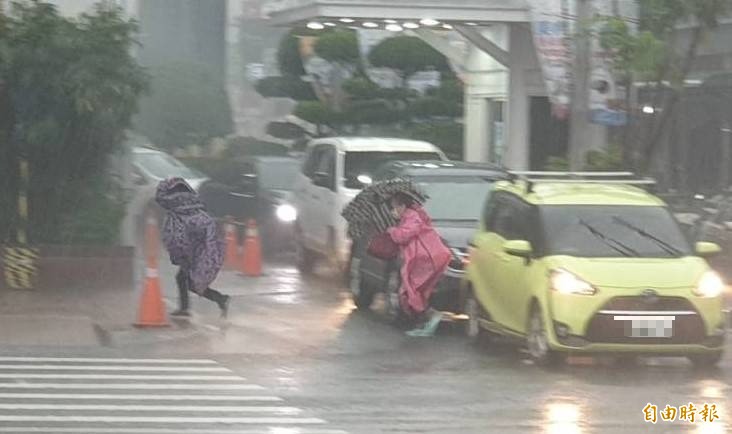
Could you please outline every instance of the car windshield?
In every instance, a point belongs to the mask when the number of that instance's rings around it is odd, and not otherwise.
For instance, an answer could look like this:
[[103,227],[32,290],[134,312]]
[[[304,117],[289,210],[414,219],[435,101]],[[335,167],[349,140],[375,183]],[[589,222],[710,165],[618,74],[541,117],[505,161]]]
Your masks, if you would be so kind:
[[414,178],[418,185],[429,197],[425,205],[425,209],[433,220],[438,221],[442,220],[478,222],[483,205],[490,194],[494,180],[487,177],[455,177],[441,176],[426,178]]
[[197,171],[190,168],[171,156],[163,153],[136,153],[135,156],[137,163],[154,176],[158,178],[179,177],[187,179],[203,178],[205,176]]
[[540,211],[547,254],[583,257],[617,257],[628,256],[657,258],[676,257],[690,254],[690,248],[678,225],[666,207],[655,206],[563,205],[540,206]]
[[301,164],[298,160],[293,159],[292,161],[287,160],[266,162],[261,164],[259,172],[259,181],[262,188],[273,190],[285,190],[289,191],[293,189],[293,185]]
[[428,160],[442,160],[440,154],[433,152],[347,152],[345,158],[345,167],[344,174],[346,188],[362,189],[364,185],[358,180],[359,176],[366,176],[371,177],[380,166],[390,161],[407,160],[423,161]]

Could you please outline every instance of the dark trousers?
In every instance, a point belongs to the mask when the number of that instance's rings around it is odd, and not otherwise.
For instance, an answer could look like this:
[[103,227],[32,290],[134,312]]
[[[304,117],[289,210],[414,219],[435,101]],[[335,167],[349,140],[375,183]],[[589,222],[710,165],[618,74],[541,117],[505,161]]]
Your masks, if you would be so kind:
[[[190,302],[189,299],[189,291],[193,291],[192,287],[192,283],[188,272],[180,268],[176,276],[176,280],[179,291],[179,295],[180,309],[185,311],[189,309]],[[215,290],[208,287],[201,296],[216,303],[220,306],[222,306],[226,300],[226,296]]]

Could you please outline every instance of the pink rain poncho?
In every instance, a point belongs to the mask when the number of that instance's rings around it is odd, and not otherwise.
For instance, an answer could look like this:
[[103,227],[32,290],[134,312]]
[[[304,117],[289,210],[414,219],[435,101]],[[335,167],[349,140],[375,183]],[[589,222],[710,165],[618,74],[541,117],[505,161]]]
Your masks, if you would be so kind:
[[451,254],[432,225],[430,218],[422,207],[415,206],[405,210],[397,227],[389,228],[388,233],[394,242],[399,245],[402,256],[400,299],[402,310],[411,315],[417,315],[426,311],[429,306],[429,299],[437,283],[445,271],[451,259]]

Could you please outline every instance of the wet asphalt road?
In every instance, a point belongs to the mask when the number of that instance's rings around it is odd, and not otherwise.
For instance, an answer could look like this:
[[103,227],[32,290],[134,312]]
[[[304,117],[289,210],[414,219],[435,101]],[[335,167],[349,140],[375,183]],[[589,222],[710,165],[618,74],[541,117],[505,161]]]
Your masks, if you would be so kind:
[[[172,328],[148,333],[161,338],[153,341],[133,335],[113,348],[83,351],[55,351],[46,355],[117,357],[122,374],[146,374],[143,362],[121,358],[175,358],[175,369],[188,369],[187,359],[205,360],[202,373],[195,367],[187,374],[224,376],[218,380],[184,378],[197,384],[233,385],[243,390],[212,391],[214,402],[191,401],[205,407],[183,412],[175,398],[205,393],[201,390],[184,391],[160,390],[143,393],[175,395],[154,397],[161,410],[142,412],[116,409],[118,396],[107,410],[75,411],[61,407],[39,410],[36,400],[20,400],[0,394],[0,432],[191,433],[335,434],[340,433],[537,433],[556,434],[671,433],[719,434],[732,431],[732,365],[729,352],[718,369],[706,372],[695,371],[684,359],[645,359],[632,366],[615,366],[604,360],[580,359],[558,369],[543,369],[530,364],[521,349],[508,343],[471,345],[461,337],[458,325],[444,324],[437,337],[426,339],[409,338],[383,321],[378,300],[370,312],[356,312],[345,289],[325,270],[305,279],[288,264],[266,266],[266,276],[250,279],[231,272],[223,273],[215,285],[235,298],[228,321],[218,318],[215,306],[205,300],[193,299],[195,314],[190,320],[176,321]],[[662,407],[695,404],[697,422],[644,422],[643,409],[649,403]],[[26,365],[41,364],[42,360],[24,362],[0,359],[0,373],[68,373],[63,366],[40,372]],[[42,422],[32,419],[37,415],[123,415],[123,420]],[[161,272],[167,300],[174,307],[173,270],[165,266]],[[703,404],[715,404],[719,418],[712,423],[699,421]],[[30,402],[29,410],[3,410],[3,405]],[[43,402],[61,406],[76,402],[60,398]],[[243,405],[264,407],[242,409],[236,399],[252,399]],[[67,430],[32,430],[42,424]],[[124,423],[129,415],[153,417]],[[6,415],[24,415],[28,420],[2,419]],[[104,388],[104,379],[98,381],[101,393],[116,393]],[[176,423],[175,418],[193,417],[190,423]],[[130,384],[140,383],[132,378],[114,381]],[[81,404],[99,404],[98,400],[82,400]],[[132,399],[121,404],[147,404]],[[10,393],[29,392],[25,389],[9,389]],[[74,364],[96,365],[91,361],[80,361]],[[74,427],[96,427],[84,432]],[[50,380],[26,380],[31,383]]]
[[[219,362],[257,381],[291,404],[307,409],[328,421],[329,426],[355,433],[535,433],[558,434],[630,433],[686,433],[709,434],[732,432],[731,386],[732,364],[728,355],[716,371],[697,372],[683,359],[643,359],[629,366],[615,366],[609,360],[577,359],[559,369],[547,370],[532,365],[520,348],[505,342],[473,346],[463,339],[458,324],[444,324],[435,339],[407,338],[401,330],[386,324],[380,312],[379,299],[370,312],[356,312],[346,291],[325,271],[304,279],[291,266],[268,267],[268,276],[257,279],[240,278],[240,282],[221,281],[219,286],[235,295],[236,304],[229,323],[210,322],[197,316],[212,329],[205,340]],[[649,402],[660,407],[694,404],[700,411],[704,404],[715,404],[720,418],[711,423],[663,422],[659,415],[657,424],[644,422],[643,409]]]

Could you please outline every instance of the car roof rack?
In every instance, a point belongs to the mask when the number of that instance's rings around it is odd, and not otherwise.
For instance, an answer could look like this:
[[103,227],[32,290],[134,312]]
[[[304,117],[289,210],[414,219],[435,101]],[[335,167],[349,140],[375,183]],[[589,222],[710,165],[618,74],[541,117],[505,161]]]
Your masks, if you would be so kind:
[[648,186],[652,186],[656,185],[656,181],[651,178],[639,178],[632,172],[562,172],[540,171],[509,171],[509,180],[513,183],[519,179],[525,181],[527,185],[527,193],[531,193],[535,183],[540,182],[563,183],[576,183],[580,180],[582,183],[601,184],[607,184]]

